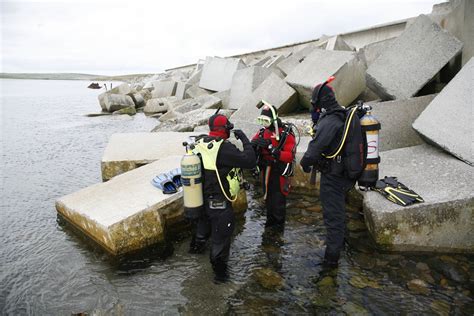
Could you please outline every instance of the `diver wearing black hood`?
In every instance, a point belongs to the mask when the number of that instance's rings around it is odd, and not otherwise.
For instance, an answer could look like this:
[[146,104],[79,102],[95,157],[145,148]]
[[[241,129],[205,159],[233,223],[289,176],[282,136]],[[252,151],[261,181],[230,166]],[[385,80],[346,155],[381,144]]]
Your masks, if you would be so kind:
[[334,78],[332,77],[327,81],[316,86],[313,91],[311,103],[312,105],[311,115],[316,131],[314,138],[309,144],[306,152],[300,162],[300,164],[305,172],[310,172],[312,167],[321,172],[320,193],[320,198],[323,210],[324,223],[327,230],[325,256],[323,262],[323,266],[329,268],[333,268],[337,267],[340,254],[344,244],[345,226],[345,194],[354,186],[355,181],[351,180],[344,176],[344,171],[343,162],[340,155],[333,159],[328,159],[324,157],[334,152],[338,146],[342,137],[345,119],[345,108],[339,105],[336,100],[333,88],[328,85]]

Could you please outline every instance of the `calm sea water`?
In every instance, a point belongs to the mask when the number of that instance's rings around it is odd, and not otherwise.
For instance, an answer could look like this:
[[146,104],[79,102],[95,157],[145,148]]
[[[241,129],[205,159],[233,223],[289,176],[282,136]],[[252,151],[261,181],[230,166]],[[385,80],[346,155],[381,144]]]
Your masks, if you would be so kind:
[[[451,256],[431,255],[415,256],[379,253],[369,245],[366,232],[355,225],[350,234],[351,242],[344,253],[338,273],[322,282],[319,275],[324,236],[321,214],[315,207],[319,203],[316,197],[293,195],[289,202],[287,228],[282,236],[264,234],[265,216],[261,199],[255,191],[249,192],[250,208],[239,222],[233,241],[230,265],[232,281],[224,285],[214,285],[207,253],[203,255],[187,255],[189,235],[175,236],[164,249],[158,248],[134,257],[113,259],[81,237],[59,219],[53,204],[57,198],[101,181],[100,160],[109,138],[113,133],[150,131],[158,122],[139,114],[133,117],[123,116],[85,117],[84,114],[100,111],[96,95],[101,91],[86,89],[89,82],[73,81],[1,80],[1,137],[0,272],[0,314],[17,315],[69,315],[73,313],[142,315],[275,313],[306,314],[473,314],[474,266],[472,258],[458,255]],[[265,289],[257,276],[260,269],[275,273],[276,288]],[[421,291],[409,290],[407,284],[414,279],[420,279],[427,284]],[[353,211],[350,219],[356,224],[361,216]]]

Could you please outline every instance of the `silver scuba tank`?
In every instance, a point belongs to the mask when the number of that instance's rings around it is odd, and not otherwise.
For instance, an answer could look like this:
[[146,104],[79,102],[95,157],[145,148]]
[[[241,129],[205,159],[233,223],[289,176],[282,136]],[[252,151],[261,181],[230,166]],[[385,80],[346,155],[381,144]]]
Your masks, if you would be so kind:
[[183,186],[184,204],[184,214],[187,219],[194,220],[199,218],[204,208],[202,181],[201,161],[199,157],[190,150],[187,150],[187,153],[183,157],[181,161],[181,177]]

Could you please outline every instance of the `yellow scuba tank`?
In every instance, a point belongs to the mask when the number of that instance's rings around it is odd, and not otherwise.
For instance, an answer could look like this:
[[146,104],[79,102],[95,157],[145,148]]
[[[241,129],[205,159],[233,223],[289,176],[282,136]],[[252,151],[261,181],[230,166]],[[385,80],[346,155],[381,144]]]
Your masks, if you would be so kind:
[[379,130],[381,129],[381,125],[379,121],[370,113],[371,107],[365,105],[366,113],[360,120],[360,124],[362,129],[366,135],[367,149],[366,162],[366,166],[359,179],[358,180],[358,184],[361,189],[365,187],[366,188],[374,187],[377,180],[379,176],[379,171],[378,164],[380,163],[379,150]]
[[187,150],[187,152],[183,157],[181,161],[181,176],[184,194],[184,214],[186,218],[193,220],[199,218],[204,208],[202,180],[201,161],[199,157],[190,150]]

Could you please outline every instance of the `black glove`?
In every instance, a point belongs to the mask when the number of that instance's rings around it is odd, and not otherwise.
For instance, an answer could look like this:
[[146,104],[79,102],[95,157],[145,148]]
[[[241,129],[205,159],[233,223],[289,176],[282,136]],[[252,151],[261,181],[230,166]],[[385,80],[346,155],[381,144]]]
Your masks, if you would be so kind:
[[247,137],[243,131],[239,129],[234,129],[233,131],[234,135],[237,140],[242,140],[244,142],[246,139],[248,143],[248,139]]
[[303,172],[308,173],[310,173],[312,169],[310,166],[301,166],[303,171]]
[[275,148],[272,148],[270,152],[273,157],[277,159],[281,158],[280,157],[281,151]]
[[262,138],[263,137],[258,137],[260,138],[253,139],[251,142],[255,147],[268,148],[271,143],[271,140]]

